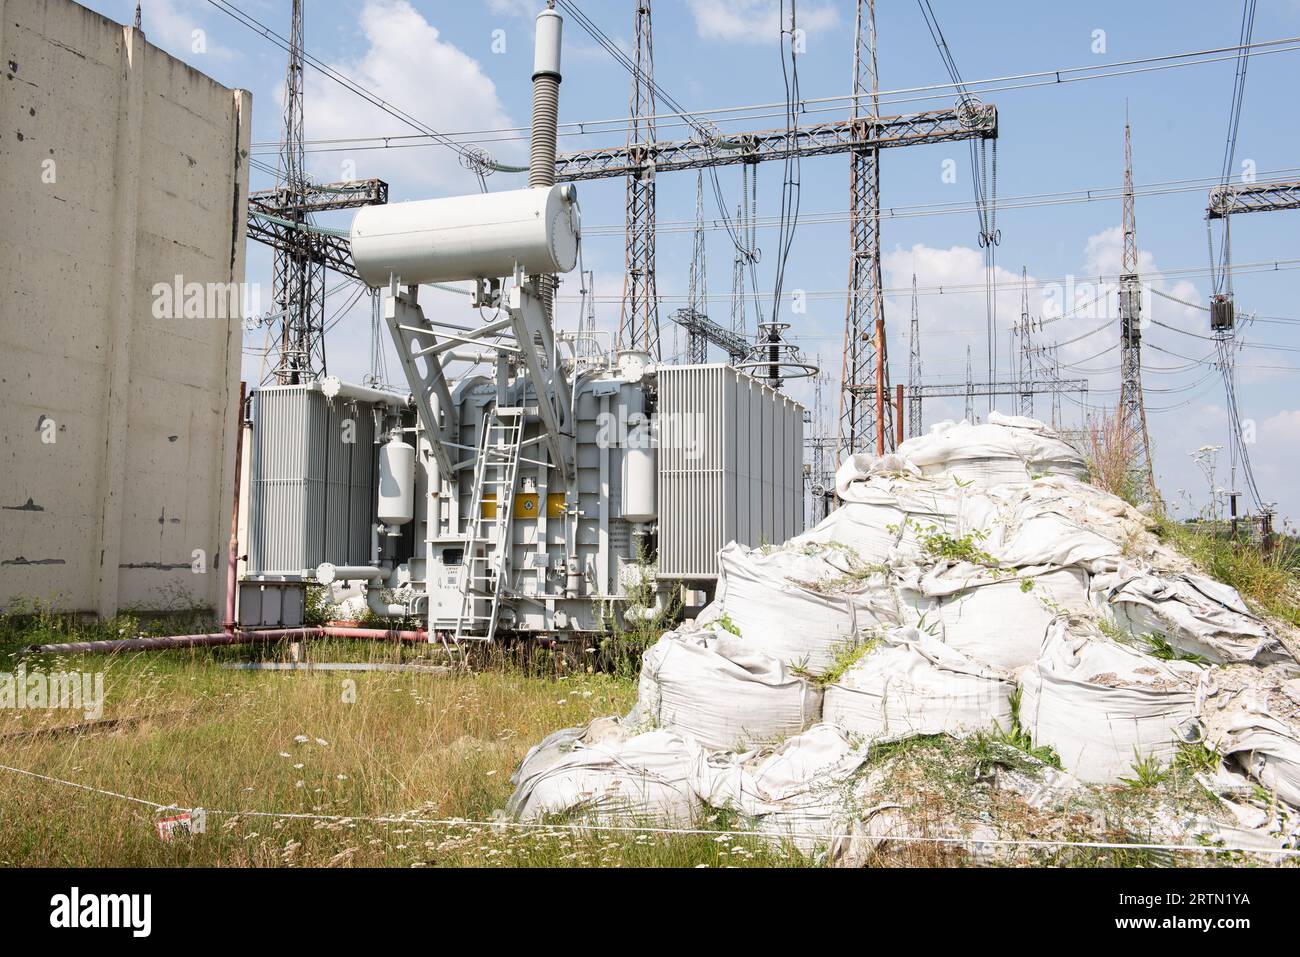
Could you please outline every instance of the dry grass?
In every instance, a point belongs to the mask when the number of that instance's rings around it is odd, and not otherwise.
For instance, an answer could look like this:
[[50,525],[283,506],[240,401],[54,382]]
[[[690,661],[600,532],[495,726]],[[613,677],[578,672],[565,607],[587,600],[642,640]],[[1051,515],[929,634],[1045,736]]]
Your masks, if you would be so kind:
[[[444,826],[360,821],[376,816],[487,821],[511,793],[509,777],[528,748],[553,730],[626,710],[635,698],[634,682],[601,674],[556,672],[534,662],[531,674],[508,662],[494,662],[478,673],[459,671],[445,674],[234,671],[220,666],[254,653],[236,648],[100,657],[24,659],[29,670],[105,671],[104,723],[61,734],[84,719],[78,711],[0,710],[0,763],[161,803],[207,808],[207,832],[167,843],[158,840],[151,807],[0,771],[0,866],[365,866],[596,865],[685,866],[792,862],[741,837],[655,837],[565,830],[523,831],[473,825]],[[413,652],[375,644],[321,643],[311,647],[313,661],[390,661]],[[14,672],[17,630],[11,622],[0,671]],[[320,815],[351,820],[295,819],[257,816],[270,813]],[[261,651],[267,660],[282,660],[286,648]]]
[[1084,432],[1082,451],[1089,470],[1091,482],[1098,487],[1131,503],[1135,503],[1142,490],[1136,487],[1132,469],[1139,450],[1139,435],[1127,425],[1118,411],[1102,413],[1090,420]]

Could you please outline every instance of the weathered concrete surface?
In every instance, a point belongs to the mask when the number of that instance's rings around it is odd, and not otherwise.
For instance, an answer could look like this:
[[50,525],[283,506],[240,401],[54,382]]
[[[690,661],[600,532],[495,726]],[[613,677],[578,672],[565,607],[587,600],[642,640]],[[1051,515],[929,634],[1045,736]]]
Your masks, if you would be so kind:
[[220,607],[225,585],[224,568],[233,480],[241,338],[239,300],[213,317],[156,317],[156,283],[242,284],[251,95],[226,88],[146,42],[145,36],[66,0],[0,0],[0,605],[41,599],[63,609],[111,614],[121,608]]

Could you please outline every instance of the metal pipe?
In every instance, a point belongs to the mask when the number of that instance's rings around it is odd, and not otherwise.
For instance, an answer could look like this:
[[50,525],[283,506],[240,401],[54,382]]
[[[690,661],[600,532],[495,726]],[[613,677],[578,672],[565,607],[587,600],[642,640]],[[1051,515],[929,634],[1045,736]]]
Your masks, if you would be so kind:
[[230,538],[228,544],[225,608],[223,627],[225,633],[232,634],[235,630],[235,623],[238,559],[238,536],[243,444],[243,417],[246,398],[246,382],[240,381],[240,396],[236,419],[237,426],[234,474],[234,483]]
[[382,567],[369,565],[353,566],[337,566],[327,562],[320,565],[312,572],[312,576],[319,584],[327,585],[335,581],[374,581],[388,576],[389,572]]
[[429,634],[422,630],[393,630],[356,628],[336,626],[326,626],[320,629],[323,637],[331,637],[364,640],[393,640],[409,643],[427,643],[431,640]]
[[324,394],[328,399],[343,398],[371,404],[385,404],[391,407],[406,408],[413,406],[413,397],[409,394],[404,394],[344,383],[337,376],[329,376],[310,385]]
[[27,650],[33,653],[63,654],[68,653],[114,653],[134,651],[165,650],[244,644],[277,640],[290,637],[302,639],[319,636],[321,628],[281,629],[262,631],[235,631],[231,633],[200,634],[160,637],[66,643],[31,646]]
[[232,633],[219,633],[83,642],[29,646],[26,652],[44,654],[108,653],[196,648],[258,643],[288,639],[303,640],[326,637],[366,640],[393,640],[411,643],[428,643],[429,635],[422,631],[370,629],[330,626],[312,627],[259,630],[237,630]]
[[897,384],[896,389],[895,413],[896,419],[895,427],[894,446],[895,450],[904,439],[904,386],[901,384]]
[[387,618],[403,618],[409,613],[406,604],[394,603],[388,603],[383,599],[382,588],[372,581],[366,583],[365,589],[368,608],[376,615]]

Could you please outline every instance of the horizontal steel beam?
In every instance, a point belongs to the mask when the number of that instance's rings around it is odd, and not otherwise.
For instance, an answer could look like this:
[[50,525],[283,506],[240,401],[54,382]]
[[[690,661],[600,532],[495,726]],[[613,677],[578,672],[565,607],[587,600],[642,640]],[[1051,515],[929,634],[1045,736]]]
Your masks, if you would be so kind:
[[556,160],[556,180],[566,182],[625,176],[651,168],[658,172],[740,164],[867,150],[974,139],[988,139],[997,137],[997,110],[993,105],[975,104],[970,107],[875,118],[865,117],[801,127],[792,132],[782,129],[720,138],[706,142],[697,140],[665,141],[561,154]]
[[679,309],[672,314],[673,321],[688,331],[697,334],[726,352],[735,360],[747,356],[752,345],[748,339],[720,325],[703,314],[691,309]]
[[249,197],[250,209],[260,209],[276,215],[298,212],[306,214],[358,208],[364,206],[388,204],[389,185],[379,178],[325,184],[309,184],[300,191],[282,186],[272,189],[253,192]]
[[248,238],[268,245],[274,248],[321,263],[333,271],[354,279],[360,279],[353,262],[349,240],[343,238],[294,228],[268,219],[250,209],[247,225]]
[[1300,181],[1267,183],[1238,184],[1216,187],[1210,191],[1206,217],[1215,219],[1238,213],[1300,208]]
[[[1008,382],[981,383],[935,384],[905,387],[905,395],[919,395],[923,398],[948,397],[963,397],[968,394],[984,396],[993,395],[1012,395],[1066,393],[1087,393],[1089,384],[1087,379],[1070,380],[1035,380],[1028,383]],[[874,395],[875,385],[868,385],[859,390],[864,395]]]

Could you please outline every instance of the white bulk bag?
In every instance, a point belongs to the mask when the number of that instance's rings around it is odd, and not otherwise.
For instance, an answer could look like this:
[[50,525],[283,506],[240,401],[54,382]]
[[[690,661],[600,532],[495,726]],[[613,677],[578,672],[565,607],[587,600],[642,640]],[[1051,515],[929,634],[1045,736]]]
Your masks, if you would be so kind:
[[629,821],[684,825],[694,823],[699,806],[689,783],[697,748],[670,730],[656,730],[634,735],[615,718],[602,718],[583,728],[567,729],[553,734],[530,750],[511,780],[517,786],[507,805],[507,811],[519,820],[536,820],[554,815],[571,813],[601,821]]
[[1269,714],[1242,710],[1230,720],[1223,735],[1215,744],[1221,755],[1234,755],[1244,769],[1271,793],[1276,793],[1280,799],[1293,807],[1300,809],[1300,742],[1291,728]]
[[698,754],[691,783],[697,798],[713,808],[732,810],[744,816],[751,826],[777,839],[788,840],[807,853],[827,845],[835,834],[845,832],[853,812],[852,779],[868,757],[865,749],[856,747],[844,730],[822,723],[776,747],[738,755],[733,753]]
[[894,454],[928,476],[942,475],[981,487],[1007,483],[1028,482],[1039,476],[1062,474],[1085,480],[1088,472],[1082,457],[1042,422],[1024,417],[1005,416],[993,411],[987,423],[945,422],[936,425],[925,435],[910,439],[901,444]]
[[1060,613],[1080,613],[1089,610],[1088,574],[1079,568],[999,573],[965,564],[922,576],[916,590],[903,586],[899,604],[910,611],[912,624],[922,624],[949,645],[976,660],[1006,671],[1014,671],[1036,660],[1050,624]]
[[1157,633],[1179,649],[1199,655],[1219,664],[1253,661],[1263,663],[1279,659],[1280,644],[1263,621],[1251,614],[1236,589],[1194,573],[1188,572],[1166,577],[1150,574],[1116,575],[1114,581],[1107,583],[1102,598],[1113,610],[1118,623],[1136,633]]
[[994,532],[986,548],[1003,564],[1014,567],[1042,566],[1081,566],[1093,571],[1115,570],[1126,554],[1136,550],[1139,557],[1154,558],[1158,554],[1163,560],[1177,562],[1177,556],[1162,547],[1147,530],[1150,520],[1121,499],[1083,481],[1065,476],[1050,476],[1026,485],[1012,485],[982,490],[981,497],[997,505],[1000,514],[983,516],[971,508],[971,519]]
[[1044,644],[1042,658],[1021,672],[1020,725],[1029,732],[1035,744],[1050,746],[1059,754],[1064,768],[1088,783],[1114,783],[1133,774],[1135,760],[1153,757],[1165,765],[1173,759],[1179,742],[1197,740],[1201,732],[1199,718],[1207,687],[1205,670],[1187,661],[1164,661],[1104,638],[1071,634],[1064,620],[1053,625]]
[[822,690],[795,675],[786,664],[756,649],[750,641],[716,630],[666,634],[643,655],[635,720],[652,726],[665,727],[690,737],[709,750],[743,750],[785,739],[820,720]]
[[899,739],[915,735],[946,733],[956,735],[992,727],[995,723],[1008,730],[1011,725],[1010,697],[1015,687],[1009,675],[971,659],[956,649],[914,629],[899,629],[847,670],[839,680],[825,689],[822,720],[871,741]]
[[717,622],[737,630],[743,641],[787,664],[801,666],[818,675],[833,664],[835,648],[853,642],[864,633],[899,623],[893,593],[881,576],[834,586],[852,567],[847,556],[829,548],[812,555],[799,548],[778,549],[767,553],[731,543],[719,552],[720,577],[717,597],[724,614]]

